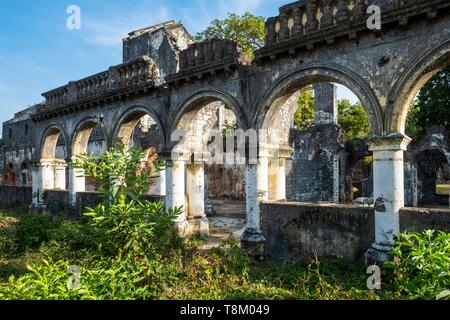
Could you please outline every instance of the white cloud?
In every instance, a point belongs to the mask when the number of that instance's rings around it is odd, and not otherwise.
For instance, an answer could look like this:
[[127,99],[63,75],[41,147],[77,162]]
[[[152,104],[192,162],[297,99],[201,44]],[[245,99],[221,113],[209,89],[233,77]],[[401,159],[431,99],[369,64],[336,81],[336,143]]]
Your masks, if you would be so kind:
[[111,12],[104,17],[85,17],[83,27],[87,35],[86,41],[94,44],[104,46],[114,46],[122,44],[122,40],[131,31],[169,20],[168,15],[169,10],[164,5],[160,5],[155,8],[155,5],[147,5],[125,12]]

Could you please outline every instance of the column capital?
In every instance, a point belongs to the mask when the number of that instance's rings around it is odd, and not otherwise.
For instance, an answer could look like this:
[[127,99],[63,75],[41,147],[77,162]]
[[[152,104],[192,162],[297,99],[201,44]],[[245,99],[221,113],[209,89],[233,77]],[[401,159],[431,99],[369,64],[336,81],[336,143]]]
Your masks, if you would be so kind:
[[285,145],[265,144],[260,144],[258,153],[260,158],[290,158],[292,155],[294,151],[289,145]]
[[398,132],[394,132],[386,135],[378,136],[370,136],[368,139],[369,151],[406,151],[409,144],[412,140],[411,138],[403,134]]
[[191,160],[192,153],[188,151],[181,150],[177,151],[165,150],[157,153],[159,158],[163,160],[167,163],[180,162],[190,162]]
[[62,165],[63,162],[65,166],[65,160],[63,159],[59,159],[53,158],[55,159],[40,159],[36,164],[36,166],[41,167],[53,167]]

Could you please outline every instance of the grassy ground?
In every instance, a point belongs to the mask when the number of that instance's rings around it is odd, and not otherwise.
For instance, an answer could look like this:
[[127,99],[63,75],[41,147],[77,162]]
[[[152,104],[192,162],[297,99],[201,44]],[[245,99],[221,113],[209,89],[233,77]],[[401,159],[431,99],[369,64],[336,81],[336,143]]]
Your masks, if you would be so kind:
[[[189,254],[193,257],[190,263],[185,265],[183,273],[177,273],[176,279],[159,294],[158,299],[191,299],[195,300],[212,299],[297,299],[305,300],[314,299],[396,299],[396,295],[387,290],[374,292],[367,289],[367,280],[366,267],[362,264],[350,264],[339,261],[323,261],[313,260],[307,263],[294,263],[267,261],[252,261],[246,270],[237,270],[237,272],[228,272],[224,271],[225,264],[218,261],[216,256],[208,252],[198,251],[194,249],[205,242],[201,240],[197,240],[189,245],[194,248]],[[42,220],[29,220],[35,218],[15,212],[2,212],[0,216],[0,283],[7,284],[8,279],[11,275],[18,277],[28,272],[27,265],[41,261],[48,253],[48,246],[45,242],[55,240],[46,238],[41,229],[53,228],[52,224]],[[8,236],[24,238],[13,244],[7,244]],[[12,235],[5,232],[12,223],[18,226]],[[246,258],[238,256],[237,260]],[[241,268],[238,262],[235,267]]]

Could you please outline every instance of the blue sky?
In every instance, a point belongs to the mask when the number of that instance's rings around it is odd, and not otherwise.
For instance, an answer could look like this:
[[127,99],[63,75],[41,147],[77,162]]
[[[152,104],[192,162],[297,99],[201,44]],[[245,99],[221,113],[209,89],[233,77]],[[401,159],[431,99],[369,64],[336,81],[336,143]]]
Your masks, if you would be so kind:
[[[105,70],[110,66],[121,63],[122,55],[122,40],[130,31],[172,19],[182,21],[190,32],[194,34],[204,29],[212,19],[226,17],[229,12],[241,14],[247,11],[266,17],[276,15],[280,6],[289,2],[288,0],[148,0],[15,0],[11,1],[1,0],[0,5],[0,123],[12,118],[14,113],[43,100],[41,93],[69,82]],[[70,30],[66,28],[67,7],[74,4],[81,8],[81,30]],[[340,97],[353,98],[350,92],[341,88],[339,92]]]

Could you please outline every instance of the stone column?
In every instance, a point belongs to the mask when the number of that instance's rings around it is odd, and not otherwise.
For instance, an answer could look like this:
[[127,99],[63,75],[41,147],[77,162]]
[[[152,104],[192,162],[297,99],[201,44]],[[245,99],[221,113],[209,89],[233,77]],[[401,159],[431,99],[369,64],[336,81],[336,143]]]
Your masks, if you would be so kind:
[[185,198],[185,162],[181,160],[173,161],[170,159],[166,161],[166,208],[168,209],[177,208],[181,207],[183,211],[178,217],[175,221],[175,227],[178,232],[181,236],[187,236],[189,229],[189,224],[187,221],[186,216],[187,210]]
[[54,176],[55,180],[54,183],[55,189],[62,190],[66,190],[66,164],[65,160],[55,160],[55,171]]
[[269,192],[268,199],[271,201],[286,201],[286,159],[292,157],[293,149],[288,146],[284,146],[282,147],[278,147],[271,150],[271,157],[269,163]]
[[85,181],[84,170],[76,168],[75,169],[73,165],[74,159],[69,160],[69,203],[72,207],[76,207],[77,203],[77,193],[79,192],[83,192],[86,190]]
[[[266,155],[260,155],[260,156],[258,160],[257,171],[257,183],[255,184],[259,198],[262,201],[268,201],[269,199],[269,157]],[[248,181],[246,185],[248,186]],[[248,175],[248,171],[247,169],[247,173]],[[248,170],[248,165],[247,168]]]
[[204,163],[195,163],[187,166],[187,184],[186,182],[188,199],[188,220],[190,227],[189,233],[193,235],[204,236],[209,236],[209,222],[206,216],[205,209],[205,184]]
[[154,184],[150,186],[149,194],[154,195],[161,196],[165,196],[166,190],[166,172],[165,167],[160,169],[162,170],[158,172],[158,176],[154,179]]
[[262,256],[265,251],[265,239],[261,232],[260,219],[260,207],[259,202],[262,200],[267,199],[267,192],[264,196],[259,188],[268,188],[268,158],[259,158],[259,165],[253,164],[246,164],[246,227],[241,239],[241,245],[250,255],[257,256]]
[[42,190],[50,190],[55,188],[55,161],[52,159],[44,159],[46,160],[41,160],[40,164],[41,166],[41,172]]
[[269,187],[270,185],[269,200],[272,201],[281,201],[286,200],[286,175],[285,170],[286,160],[283,158],[277,158],[279,159],[274,159],[270,161],[269,166]]
[[369,140],[369,147],[373,154],[374,161],[373,166],[375,210],[375,242],[366,254],[366,261],[370,264],[374,262],[382,263],[391,259],[389,253],[395,241],[394,238],[400,231],[399,211],[404,205],[404,164],[403,160],[404,152],[411,139],[404,135],[399,133],[393,133],[386,136],[374,137]]
[[36,163],[38,164],[35,164],[32,170],[32,200],[31,207],[38,208],[41,204],[42,184],[42,169],[40,163]]

